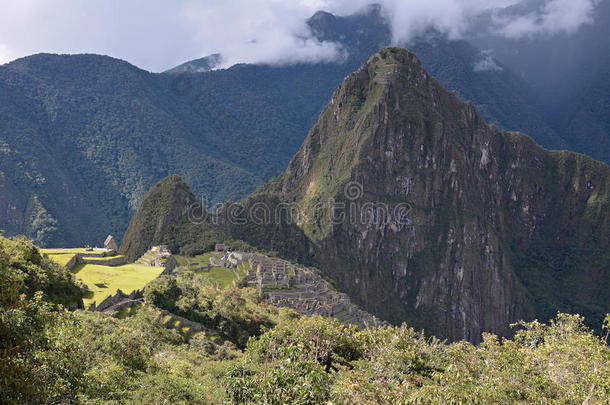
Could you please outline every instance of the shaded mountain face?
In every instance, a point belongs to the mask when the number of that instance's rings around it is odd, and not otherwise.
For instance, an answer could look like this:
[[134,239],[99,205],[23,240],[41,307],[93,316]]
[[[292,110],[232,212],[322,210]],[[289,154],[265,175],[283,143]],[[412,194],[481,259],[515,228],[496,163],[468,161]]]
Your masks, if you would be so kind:
[[283,176],[261,189],[251,198],[263,200],[272,194],[300,210],[295,220],[309,240],[318,266],[366,310],[395,323],[403,321],[441,337],[478,342],[484,330],[508,335],[510,323],[519,319],[552,317],[557,310],[586,313],[597,326],[609,310],[610,264],[609,218],[610,168],[605,164],[572,152],[550,152],[536,145],[528,136],[513,132],[503,132],[485,123],[472,104],[463,102],[456,93],[447,91],[425,71],[415,55],[399,48],[387,48],[371,57],[368,62],[342,82]]
[[157,183],[144,197],[129,226],[122,240],[119,252],[127,257],[129,261],[134,261],[144,254],[150,247],[160,244],[171,225],[180,223],[197,201],[195,197],[190,190],[189,186],[185,184],[179,175],[170,175]]

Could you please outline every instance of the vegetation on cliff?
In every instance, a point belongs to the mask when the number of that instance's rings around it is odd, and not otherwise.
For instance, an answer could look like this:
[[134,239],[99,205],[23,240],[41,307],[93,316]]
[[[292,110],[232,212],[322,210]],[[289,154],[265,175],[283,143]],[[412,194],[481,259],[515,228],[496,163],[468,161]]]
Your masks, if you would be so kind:
[[45,300],[55,304],[70,305],[74,307],[78,306],[83,296],[83,291],[75,282],[74,277],[66,268],[50,259],[27,239],[23,237],[18,237],[10,239],[2,237],[0,232],[0,256],[2,260],[2,278],[10,281],[11,285],[15,288],[14,294],[24,294],[28,298],[32,298],[36,292],[41,292]]
[[127,257],[129,261],[134,261],[141,256],[154,245],[160,244],[169,226],[175,223],[180,223],[194,206],[196,200],[189,187],[182,180],[180,176],[170,175],[157,183],[145,196],[132,219],[122,241],[119,251]]

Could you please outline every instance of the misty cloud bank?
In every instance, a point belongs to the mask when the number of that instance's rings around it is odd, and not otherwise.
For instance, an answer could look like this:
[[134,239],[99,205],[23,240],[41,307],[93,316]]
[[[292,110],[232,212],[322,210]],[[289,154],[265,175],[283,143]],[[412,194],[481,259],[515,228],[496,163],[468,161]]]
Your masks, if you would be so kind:
[[[348,15],[363,9],[372,1],[352,0],[302,0],[294,2],[255,0],[233,0],[229,6],[225,1],[213,2],[216,6],[212,11],[209,3],[188,3],[183,11],[187,20],[198,27],[198,39],[204,49],[212,44],[208,40],[219,34],[220,38],[213,49],[209,48],[203,54],[218,52],[224,55],[223,68],[241,62],[275,64],[287,64],[301,62],[323,62],[340,60],[346,56],[340,45],[330,42],[321,42],[315,39],[305,23],[306,19],[320,9],[339,15]],[[474,18],[486,13],[491,15],[490,33],[511,38],[531,37],[561,33],[573,34],[583,25],[592,23],[595,7],[600,0],[528,0],[521,2],[526,12],[509,14],[502,13],[502,9],[520,2],[516,0],[380,0],[383,16],[391,27],[393,45],[407,44],[411,39],[432,28],[454,39],[463,38]],[[477,71],[502,69],[487,54],[476,66]]]
[[601,0],[550,0],[552,1],[541,2],[540,6],[533,11],[517,16],[494,16],[493,22],[496,34],[511,38],[517,39],[525,37],[534,37],[540,35],[554,35],[559,33],[572,34],[578,30],[582,25],[593,23],[594,12],[597,5]]
[[[339,44],[315,39],[305,21],[318,10],[325,10],[337,15],[350,15],[372,2],[363,0],[163,0],[152,2],[145,0],[90,0],[85,2],[78,0],[0,0],[0,64],[18,57],[40,52],[71,53],[101,53],[127,60],[145,69],[161,71],[189,60],[215,53],[223,54],[222,68],[238,63],[288,64],[339,61],[348,56]],[[498,11],[502,8],[516,4],[518,0],[381,0],[383,16],[391,27],[393,44],[404,44],[431,27],[453,39],[463,37],[475,17],[488,13],[491,17],[490,31],[496,35],[515,38],[574,33],[582,26],[593,22],[596,6],[601,0],[528,0],[519,12]],[[484,56],[478,65],[483,70],[494,69],[492,57]]]

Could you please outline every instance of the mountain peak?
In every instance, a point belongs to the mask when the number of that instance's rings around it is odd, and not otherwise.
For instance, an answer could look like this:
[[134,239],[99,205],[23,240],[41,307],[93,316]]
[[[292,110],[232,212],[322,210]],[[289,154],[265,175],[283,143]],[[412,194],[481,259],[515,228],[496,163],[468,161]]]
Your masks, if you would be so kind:
[[179,223],[196,201],[189,187],[179,175],[170,175],[158,182],[145,196],[136,213],[132,219],[120,246],[120,253],[125,255],[130,261],[134,261],[155,244],[160,243],[168,227],[172,224]]
[[216,53],[198,59],[189,61],[170,69],[165,71],[164,73],[170,73],[174,74],[179,73],[198,73],[207,72],[219,67],[223,61],[222,54]]
[[[415,54],[403,48],[397,47],[386,47],[371,56],[365,64],[369,70],[373,70],[385,77],[394,79],[398,78],[400,74],[407,72],[418,74],[421,76],[428,76],[424,69],[422,64]],[[377,78],[378,82],[384,82],[384,78]]]

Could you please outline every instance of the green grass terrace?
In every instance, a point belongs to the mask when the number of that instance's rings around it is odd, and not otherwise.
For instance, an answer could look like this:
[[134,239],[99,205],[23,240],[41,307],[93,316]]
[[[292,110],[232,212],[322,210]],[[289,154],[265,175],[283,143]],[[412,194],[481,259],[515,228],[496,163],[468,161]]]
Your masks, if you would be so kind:
[[90,291],[87,292],[83,301],[86,308],[95,301],[98,305],[107,297],[115,294],[118,289],[128,294],[135,290],[141,289],[149,282],[155,279],[163,272],[164,268],[150,266],[139,264],[130,263],[116,266],[108,266],[93,264],[76,265],[72,270],[76,278],[86,284]]

